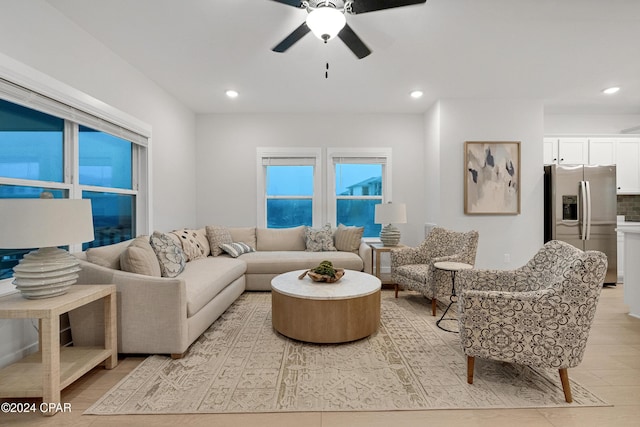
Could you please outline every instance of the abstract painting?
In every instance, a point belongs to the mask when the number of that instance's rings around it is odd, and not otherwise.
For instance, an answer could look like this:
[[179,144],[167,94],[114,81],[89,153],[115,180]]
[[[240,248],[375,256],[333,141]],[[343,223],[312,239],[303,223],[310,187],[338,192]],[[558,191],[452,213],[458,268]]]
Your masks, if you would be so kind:
[[464,192],[464,206],[465,214],[506,214],[516,215],[520,213],[520,142],[481,142],[469,141],[465,143]]

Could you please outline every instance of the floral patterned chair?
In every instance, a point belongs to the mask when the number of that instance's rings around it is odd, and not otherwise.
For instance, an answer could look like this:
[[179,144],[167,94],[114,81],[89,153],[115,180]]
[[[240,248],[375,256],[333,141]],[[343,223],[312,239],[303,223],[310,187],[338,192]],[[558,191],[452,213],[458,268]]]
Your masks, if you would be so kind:
[[449,299],[452,286],[450,272],[439,270],[434,267],[434,263],[444,261],[454,261],[474,265],[475,261],[478,242],[478,231],[458,232],[439,227],[435,227],[421,244],[414,248],[409,248],[392,249],[391,254],[391,269],[392,281],[399,286],[420,292],[431,300],[433,317],[436,315],[437,299]]
[[458,310],[461,344],[467,359],[467,382],[472,385],[475,357],[490,359],[543,368],[558,369],[566,401],[570,403],[572,399],[567,370],[578,365],[582,359],[607,268],[607,258],[604,253],[596,251],[582,251],[564,242],[550,241],[544,245],[526,265],[512,271],[486,270],[469,270],[458,272],[456,284],[459,291]]

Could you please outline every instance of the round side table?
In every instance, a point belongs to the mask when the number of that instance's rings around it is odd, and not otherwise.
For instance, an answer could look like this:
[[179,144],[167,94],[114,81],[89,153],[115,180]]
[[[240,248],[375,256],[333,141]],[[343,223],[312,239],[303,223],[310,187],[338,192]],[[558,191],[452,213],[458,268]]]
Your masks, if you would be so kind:
[[472,269],[474,266],[464,263],[443,261],[445,262],[438,262],[434,263],[434,267],[441,270],[448,271],[451,273],[452,283],[452,290],[450,298],[450,302],[440,319],[436,321],[436,325],[441,329],[448,332],[458,333],[458,331],[447,329],[439,324],[444,320],[446,321],[451,320],[458,320],[455,318],[447,318],[445,317],[448,311],[454,302],[457,302],[457,297],[455,287],[455,276],[458,271]]

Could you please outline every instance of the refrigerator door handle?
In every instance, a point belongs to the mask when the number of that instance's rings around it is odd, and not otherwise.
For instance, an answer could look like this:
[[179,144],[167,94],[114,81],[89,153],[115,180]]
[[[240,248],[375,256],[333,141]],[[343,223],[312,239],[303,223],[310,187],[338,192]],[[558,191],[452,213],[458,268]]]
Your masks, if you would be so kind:
[[586,219],[586,239],[584,240],[590,240],[591,228],[591,212],[592,214],[591,198],[590,182],[585,180],[586,195],[587,204]]
[[586,181],[580,181],[580,187],[581,211],[579,217],[581,221],[580,232],[580,240],[586,240],[587,232],[587,220],[588,222],[587,213],[587,200]]

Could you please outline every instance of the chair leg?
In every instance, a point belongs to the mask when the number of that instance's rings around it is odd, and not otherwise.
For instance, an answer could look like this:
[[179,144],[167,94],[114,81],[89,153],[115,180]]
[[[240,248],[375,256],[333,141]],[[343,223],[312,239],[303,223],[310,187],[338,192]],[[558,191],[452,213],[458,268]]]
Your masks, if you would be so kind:
[[567,368],[563,368],[565,369],[559,369],[559,372],[563,390],[565,397],[566,402],[571,403],[572,403],[572,397],[570,385]]
[[467,356],[467,380],[468,384],[473,384],[474,367],[475,357],[471,356]]
[[432,315],[435,316],[436,316],[437,303],[437,299],[435,297],[431,299],[432,311]]
[[395,297],[396,298],[398,298],[399,285],[396,283],[395,285],[394,283]]

